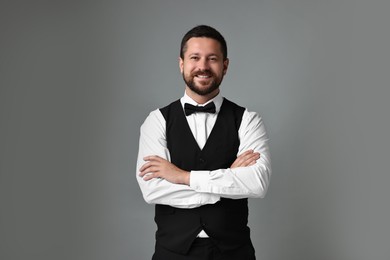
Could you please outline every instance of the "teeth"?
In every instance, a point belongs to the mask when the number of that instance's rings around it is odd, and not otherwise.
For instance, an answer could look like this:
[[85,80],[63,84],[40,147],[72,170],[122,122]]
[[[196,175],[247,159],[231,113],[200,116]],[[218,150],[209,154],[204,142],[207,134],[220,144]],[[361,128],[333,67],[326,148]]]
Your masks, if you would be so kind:
[[203,75],[197,75],[197,77],[202,78],[209,78],[211,76]]

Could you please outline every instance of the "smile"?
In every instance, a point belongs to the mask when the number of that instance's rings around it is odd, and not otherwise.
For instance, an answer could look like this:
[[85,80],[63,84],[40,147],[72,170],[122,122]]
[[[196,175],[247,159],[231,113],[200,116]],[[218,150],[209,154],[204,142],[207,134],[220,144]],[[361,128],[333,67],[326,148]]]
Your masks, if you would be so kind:
[[212,76],[204,75],[197,75],[195,76],[202,79],[206,79],[211,77]]

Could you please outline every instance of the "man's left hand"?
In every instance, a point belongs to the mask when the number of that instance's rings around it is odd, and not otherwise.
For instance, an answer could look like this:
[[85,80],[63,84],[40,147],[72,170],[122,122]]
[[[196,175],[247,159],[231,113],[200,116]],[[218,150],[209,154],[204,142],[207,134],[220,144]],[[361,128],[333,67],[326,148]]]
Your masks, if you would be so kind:
[[175,184],[182,184],[189,185],[190,181],[190,173],[179,168],[167,160],[155,155],[151,156],[147,156],[143,158],[146,163],[140,168],[140,172],[139,176],[143,178],[146,181],[150,180],[154,178],[161,178]]

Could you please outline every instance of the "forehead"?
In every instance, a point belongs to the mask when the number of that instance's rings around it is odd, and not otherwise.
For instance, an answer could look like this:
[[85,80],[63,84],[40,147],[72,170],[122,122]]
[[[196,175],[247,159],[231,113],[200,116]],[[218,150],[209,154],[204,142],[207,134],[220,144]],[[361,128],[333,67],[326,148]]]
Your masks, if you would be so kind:
[[186,44],[185,54],[188,55],[195,53],[208,55],[213,54],[222,56],[222,52],[220,43],[218,41],[211,38],[201,37],[193,37],[188,40]]

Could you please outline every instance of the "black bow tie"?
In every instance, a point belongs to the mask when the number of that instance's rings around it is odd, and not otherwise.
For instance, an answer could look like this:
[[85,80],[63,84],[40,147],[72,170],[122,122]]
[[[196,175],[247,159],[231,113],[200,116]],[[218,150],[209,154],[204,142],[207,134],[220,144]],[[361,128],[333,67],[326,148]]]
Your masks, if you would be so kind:
[[212,101],[205,106],[196,106],[186,103],[185,102],[184,108],[186,117],[187,116],[191,115],[192,113],[199,112],[215,113],[216,111],[215,105]]

